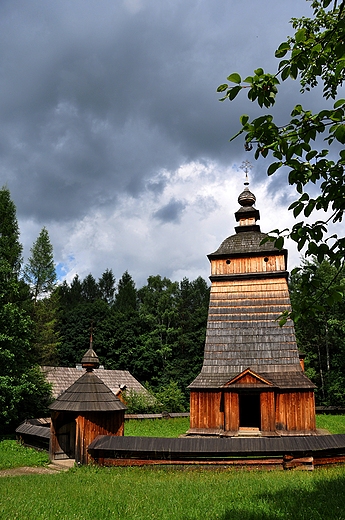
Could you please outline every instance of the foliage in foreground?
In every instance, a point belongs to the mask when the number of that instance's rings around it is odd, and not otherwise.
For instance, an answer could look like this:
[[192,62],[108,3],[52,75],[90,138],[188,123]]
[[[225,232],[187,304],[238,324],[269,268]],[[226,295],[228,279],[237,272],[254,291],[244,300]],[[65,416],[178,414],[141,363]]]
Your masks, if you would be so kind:
[[54,475],[33,475],[21,477],[9,477],[0,479],[0,517],[24,520],[54,519],[65,520],[73,518],[80,520],[132,519],[187,520],[205,519],[258,520],[281,519],[308,520],[317,518],[337,520],[344,519],[343,497],[345,492],[345,472],[343,467],[326,468],[312,472],[301,472],[229,470],[221,471],[196,469],[179,471],[159,468],[110,468],[82,467],[72,469],[68,472]]
[[[345,27],[345,1],[311,0],[312,16],[291,19],[294,34],[278,46],[274,56],[280,60],[277,72],[273,74],[265,72],[262,68],[254,69],[254,74],[243,79],[236,71],[227,77],[228,82],[219,86],[217,91],[223,94],[222,100],[234,100],[237,95],[245,90],[250,101],[255,102],[262,108],[271,108],[277,102],[279,81],[298,80],[308,103],[308,92],[318,85],[323,87],[320,113],[315,112],[299,104],[291,108],[291,119],[277,124],[272,115],[265,111],[258,117],[252,120],[245,114],[240,117],[241,128],[234,138],[241,134],[245,135],[245,149],[249,151],[255,148],[254,159],[270,157],[270,163],[267,170],[268,175],[280,175],[282,166],[288,170],[288,183],[295,187],[297,198],[289,207],[295,218],[299,219],[290,230],[271,232],[278,235],[274,242],[279,249],[284,245],[284,237],[288,236],[296,242],[299,251],[305,250],[306,257],[316,255],[319,262],[327,260],[338,269],[344,265],[345,237],[335,234],[328,236],[329,222],[340,223],[344,215],[345,175],[345,152],[343,148],[345,141],[345,99],[341,98],[345,76],[345,45],[344,41]],[[339,293],[337,289],[334,294],[336,302]],[[299,311],[295,306],[294,313],[298,315]],[[308,293],[308,282],[304,286]],[[328,100],[333,100],[332,106]],[[319,216],[319,211],[325,212]]]

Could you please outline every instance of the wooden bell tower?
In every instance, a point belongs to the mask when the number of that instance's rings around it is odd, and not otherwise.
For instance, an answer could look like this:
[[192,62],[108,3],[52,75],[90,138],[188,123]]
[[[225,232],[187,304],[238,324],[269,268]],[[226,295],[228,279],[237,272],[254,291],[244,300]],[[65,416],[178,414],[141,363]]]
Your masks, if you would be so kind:
[[296,342],[293,322],[289,320],[282,328],[276,319],[282,312],[291,309],[287,280],[287,251],[275,248],[272,242],[260,243],[267,235],[261,232],[257,222],[260,218],[259,211],[254,206],[256,199],[245,181],[245,190],[237,197],[241,207],[235,214],[236,221],[235,234],[225,239],[217,250],[208,256],[211,264],[211,289],[203,367],[200,373],[190,386],[190,425],[189,434],[208,435],[230,435],[247,434],[268,435],[315,434],[315,414],[314,385],[305,375],[301,366]]

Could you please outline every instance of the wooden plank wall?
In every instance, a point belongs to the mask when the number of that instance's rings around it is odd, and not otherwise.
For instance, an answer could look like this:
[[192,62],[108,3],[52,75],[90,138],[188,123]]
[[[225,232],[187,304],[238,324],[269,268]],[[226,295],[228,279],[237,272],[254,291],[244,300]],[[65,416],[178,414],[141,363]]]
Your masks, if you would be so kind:
[[275,396],[273,391],[268,392],[261,392],[260,397],[261,422],[261,431],[267,432],[271,432],[275,431]]
[[111,435],[122,436],[124,433],[124,411],[118,411],[111,413],[93,412],[89,412],[82,416],[78,416],[76,420],[76,448],[75,459],[77,463],[84,464],[89,464],[90,458],[87,448],[98,435]]
[[234,431],[232,432],[238,431],[239,427],[239,397],[238,393],[234,392],[224,392],[224,408],[225,422],[224,427],[226,431]]
[[[315,400],[313,391],[287,392],[276,394],[272,391],[262,391],[260,395],[261,423],[261,432],[273,432],[277,430],[293,432],[315,431],[316,427],[315,418]],[[191,392],[190,409],[190,429],[223,429],[227,431],[236,432],[239,428],[239,396],[237,392],[224,392],[222,398],[222,392],[213,391],[202,391],[198,392]]]
[[315,399],[313,391],[301,391],[297,392],[291,392],[281,393],[276,396],[276,426],[277,430],[297,431],[315,431],[316,427],[315,416]]
[[191,392],[190,397],[190,428],[208,428],[215,429],[224,428],[224,420],[223,403],[221,402],[222,396],[222,391],[203,391],[201,392]]
[[211,264],[211,275],[241,274],[246,273],[273,272],[271,271],[283,271],[286,269],[285,262],[285,258],[283,254],[279,255],[268,255],[266,256],[249,257],[226,259],[218,259],[216,260],[212,259]]

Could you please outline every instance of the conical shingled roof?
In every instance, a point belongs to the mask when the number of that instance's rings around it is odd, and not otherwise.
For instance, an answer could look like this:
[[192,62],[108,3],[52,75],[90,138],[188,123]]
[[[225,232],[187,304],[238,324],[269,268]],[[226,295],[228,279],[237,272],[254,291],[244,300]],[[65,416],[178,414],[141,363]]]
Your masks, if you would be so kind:
[[86,372],[60,396],[49,406],[50,410],[69,411],[76,411],[80,412],[93,411],[97,412],[104,411],[111,411],[126,410],[125,406],[101,380],[92,372]]
[[121,401],[97,375],[92,371],[99,366],[99,360],[92,347],[92,338],[89,349],[82,358],[82,365],[87,371],[58,397],[49,407],[51,410],[81,412],[92,411],[97,412],[125,410],[126,406]]

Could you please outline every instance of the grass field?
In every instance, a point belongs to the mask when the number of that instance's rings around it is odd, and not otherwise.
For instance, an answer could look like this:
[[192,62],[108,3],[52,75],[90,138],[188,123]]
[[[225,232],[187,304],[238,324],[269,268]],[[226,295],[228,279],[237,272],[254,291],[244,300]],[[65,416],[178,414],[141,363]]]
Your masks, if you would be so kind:
[[34,475],[0,478],[0,518],[8,520],[46,520],[55,519],[104,520],[111,519],[132,520],[136,519],[179,520],[271,520],[275,519],[312,520],[344,520],[345,468],[341,467],[326,468],[312,472],[257,471],[235,470],[177,470],[157,468],[106,468],[82,467],[52,475]]
[[0,441],[0,470],[14,468],[24,466],[29,466],[33,467],[46,465],[49,461],[48,453],[43,451],[38,451],[31,448],[26,448],[19,444],[14,440],[9,440],[8,439]]
[[[125,422],[125,435],[131,436],[166,437],[177,437],[187,431],[189,427],[189,417],[185,418],[176,418],[167,420],[163,419],[147,420],[131,420]],[[345,416],[341,415],[324,415],[316,415],[317,428],[328,430],[330,433],[335,434],[345,433]]]
[[133,420],[125,421],[125,426],[124,428],[126,436],[164,437],[175,438],[185,433],[189,427],[189,417],[185,417],[181,418],[167,419]]
[[[58,473],[51,475],[29,475],[0,478],[0,520],[48,520],[53,519],[104,520],[111,519],[132,520],[136,519],[189,520],[277,520],[281,519],[308,520],[345,520],[345,466],[327,467],[309,472],[292,471],[288,472],[276,470],[271,471],[236,469],[177,469],[157,467],[137,468],[102,468],[91,466],[71,469],[66,473]],[[152,421],[131,421],[125,424],[126,435],[177,436],[188,428],[188,418]],[[46,463],[45,454],[17,446],[14,441],[1,441],[0,446],[0,468],[6,458],[25,465],[37,465]],[[345,416],[317,416],[318,427],[327,429],[332,433],[345,433]]]

